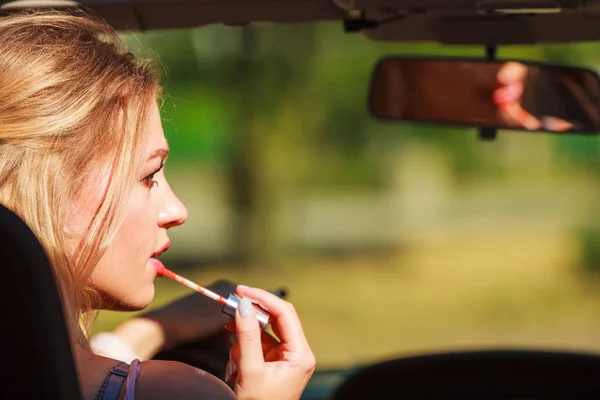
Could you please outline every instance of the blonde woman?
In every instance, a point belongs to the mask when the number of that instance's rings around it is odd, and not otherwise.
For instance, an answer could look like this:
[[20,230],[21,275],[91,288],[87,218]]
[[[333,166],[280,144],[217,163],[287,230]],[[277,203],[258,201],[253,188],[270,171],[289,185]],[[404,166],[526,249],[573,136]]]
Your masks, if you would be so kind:
[[[39,12],[0,17],[0,202],[21,216],[41,241],[53,266],[66,316],[83,395],[85,399],[241,399],[298,399],[314,369],[315,361],[294,308],[288,303],[260,289],[239,287],[237,293],[263,303],[269,310],[282,340],[281,344],[263,343],[253,309],[248,298],[242,301],[234,323],[239,342],[232,350],[229,371],[236,378],[235,393],[217,378],[187,365],[174,362],[133,360],[128,364],[94,353],[86,336],[93,311],[98,309],[137,310],[145,308],[153,299],[156,257],[169,246],[168,230],[183,223],[187,217],[187,210],[171,190],[164,175],[164,167],[169,149],[162,129],[157,102],[161,91],[151,67],[138,61],[124,50],[115,32],[102,22],[85,15]],[[199,310],[184,304],[157,316],[163,324],[162,336],[138,345],[137,351],[149,353],[186,335],[186,320]],[[139,319],[121,327],[119,335],[125,344],[135,334],[156,329],[152,319]]]

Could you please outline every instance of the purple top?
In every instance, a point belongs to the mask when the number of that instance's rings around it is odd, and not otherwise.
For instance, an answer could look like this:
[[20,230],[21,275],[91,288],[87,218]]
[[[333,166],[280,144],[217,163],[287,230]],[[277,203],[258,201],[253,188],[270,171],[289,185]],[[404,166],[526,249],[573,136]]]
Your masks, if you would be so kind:
[[135,384],[140,371],[140,361],[136,358],[129,366],[125,363],[121,362],[111,369],[96,396],[96,400],[118,400],[120,392],[124,382],[125,384],[125,395],[123,400],[134,400],[135,392]]

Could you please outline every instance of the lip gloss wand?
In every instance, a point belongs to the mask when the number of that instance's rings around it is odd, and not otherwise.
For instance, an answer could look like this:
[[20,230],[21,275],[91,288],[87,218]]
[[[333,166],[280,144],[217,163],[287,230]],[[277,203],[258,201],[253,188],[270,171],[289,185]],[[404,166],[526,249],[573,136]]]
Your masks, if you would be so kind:
[[[222,312],[232,317],[235,317],[235,311],[238,307],[240,299],[234,293],[230,294],[228,298],[222,296],[193,282],[166,268],[161,263],[156,266],[157,276],[162,277],[164,276],[180,283],[224,305]],[[269,320],[270,316],[262,310],[255,304],[256,314],[261,329],[265,329],[269,324]]]

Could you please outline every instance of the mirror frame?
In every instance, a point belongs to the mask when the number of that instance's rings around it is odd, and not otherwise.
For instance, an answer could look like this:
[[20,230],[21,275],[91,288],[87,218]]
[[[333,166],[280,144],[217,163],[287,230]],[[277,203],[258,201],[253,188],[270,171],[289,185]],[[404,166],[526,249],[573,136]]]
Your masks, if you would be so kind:
[[[439,122],[410,119],[400,119],[393,117],[387,117],[379,116],[374,112],[373,105],[373,91],[375,79],[379,71],[385,63],[391,60],[439,61],[462,62],[474,62],[485,63],[496,62],[500,63],[511,62],[521,63],[530,66],[550,67],[560,69],[572,70],[575,69],[593,74],[598,79],[600,87],[600,73],[590,67],[578,66],[566,64],[534,60],[515,59],[509,58],[505,59],[499,58],[492,59],[475,57],[453,56],[403,55],[387,55],[378,59],[372,71],[367,96],[368,110],[371,117],[376,120],[385,122],[404,123],[453,128],[486,128],[501,131],[515,131],[536,134],[547,134],[587,136],[595,136],[600,135],[600,123],[595,130],[562,131],[536,130],[535,131],[524,129],[521,127],[507,127],[490,124],[470,124],[451,122]],[[597,106],[600,110],[600,98]]]

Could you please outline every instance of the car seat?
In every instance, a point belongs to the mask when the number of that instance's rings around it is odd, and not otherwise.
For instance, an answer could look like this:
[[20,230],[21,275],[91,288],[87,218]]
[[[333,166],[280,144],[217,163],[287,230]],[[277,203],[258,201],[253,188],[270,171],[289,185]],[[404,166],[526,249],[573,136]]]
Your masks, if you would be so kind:
[[0,377],[0,399],[81,399],[80,389],[64,316],[55,280],[49,262],[41,245],[33,233],[22,220],[4,206],[0,205],[0,263],[3,274],[0,285],[0,301],[3,306],[2,325],[0,332],[0,341],[3,345],[2,354],[2,373]]
[[591,354],[582,354],[548,351],[505,350],[436,354],[403,358],[380,363],[363,368],[352,375],[336,389],[331,400],[377,399],[462,400],[567,400],[600,399],[600,356]]

